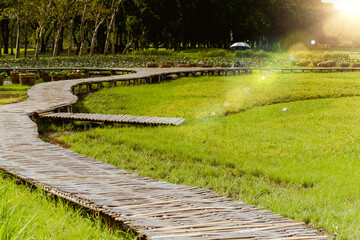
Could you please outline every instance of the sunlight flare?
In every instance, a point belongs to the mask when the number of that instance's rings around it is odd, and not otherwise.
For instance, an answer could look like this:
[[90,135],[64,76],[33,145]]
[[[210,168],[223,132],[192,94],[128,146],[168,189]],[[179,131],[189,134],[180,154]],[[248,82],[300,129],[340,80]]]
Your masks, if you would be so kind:
[[342,0],[340,1],[336,1],[334,4],[335,8],[336,8],[342,12],[347,14],[356,15],[360,16],[360,1],[358,0]]

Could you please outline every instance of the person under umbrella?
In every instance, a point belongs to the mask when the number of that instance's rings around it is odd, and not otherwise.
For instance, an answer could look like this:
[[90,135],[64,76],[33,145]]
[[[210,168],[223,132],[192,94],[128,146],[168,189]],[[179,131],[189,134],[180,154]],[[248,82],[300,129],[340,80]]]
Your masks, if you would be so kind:
[[244,63],[241,63],[241,62],[237,60],[234,64],[233,67],[246,67],[242,64]]

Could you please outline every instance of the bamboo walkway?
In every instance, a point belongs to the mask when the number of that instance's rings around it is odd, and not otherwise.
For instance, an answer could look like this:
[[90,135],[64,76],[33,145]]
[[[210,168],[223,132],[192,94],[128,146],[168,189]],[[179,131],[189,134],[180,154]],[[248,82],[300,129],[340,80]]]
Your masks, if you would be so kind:
[[276,72],[287,73],[285,72],[294,73],[323,73],[342,72],[356,72],[360,71],[360,67],[309,67],[299,67],[297,68],[250,68],[253,70],[257,70],[261,72],[259,73],[268,72]]
[[84,121],[98,122],[109,123],[116,123],[137,124],[160,125],[172,125],[176,126],[180,125],[186,121],[182,118],[159,117],[137,116],[127,115],[121,114],[123,115],[113,115],[95,114],[73,113],[53,113],[51,114],[46,114],[41,116],[42,118],[47,119],[63,120]]
[[[131,74],[87,79],[63,81],[39,84],[28,90],[29,99],[23,102],[15,104],[0,106],[0,169],[12,174],[25,181],[43,188],[48,192],[85,207],[113,221],[126,229],[131,229],[137,232],[140,239],[268,239],[279,240],[326,239],[327,237],[302,223],[295,222],[266,210],[262,210],[241,202],[217,195],[207,190],[167,183],[132,174],[109,165],[42,141],[38,138],[37,125],[30,118],[50,112],[67,112],[78,99],[74,92],[81,93],[81,86],[89,86],[88,90],[93,89],[94,85],[100,88],[105,81],[116,85],[129,82],[134,83],[150,83],[155,79],[160,80],[170,74],[178,74],[191,73],[195,76],[204,72],[215,74],[220,69],[199,69],[136,69],[136,73]],[[114,69],[114,71],[134,71],[134,69]]]

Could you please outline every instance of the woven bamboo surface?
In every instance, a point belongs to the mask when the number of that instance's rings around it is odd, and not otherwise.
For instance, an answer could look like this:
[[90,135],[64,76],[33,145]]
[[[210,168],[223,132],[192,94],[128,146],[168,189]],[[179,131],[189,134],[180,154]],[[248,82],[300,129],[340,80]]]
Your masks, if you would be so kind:
[[0,168],[28,182],[42,187],[49,192],[86,207],[104,214],[122,223],[123,227],[128,227],[138,232],[140,237],[146,239],[282,239],[326,239],[327,237],[321,234],[317,230],[265,210],[258,209],[243,202],[239,202],[213,193],[207,190],[167,183],[132,174],[109,165],[78,154],[71,151],[42,141],[38,138],[37,125],[30,119],[30,115],[47,112],[71,105],[77,101],[77,97],[71,93],[72,88],[80,84],[132,80],[170,74],[177,74],[188,71],[212,71],[208,69],[136,69],[137,73],[132,74],[79,80],[72,80],[39,84],[28,91],[29,99],[22,103],[0,106]]
[[42,118],[49,119],[64,120],[87,121],[97,122],[112,123],[140,124],[159,125],[173,125],[177,126],[185,122],[185,119],[181,118],[159,117],[137,116],[127,115],[121,114],[123,115],[115,115],[95,114],[73,113],[54,113],[50,114],[46,114],[41,116]]

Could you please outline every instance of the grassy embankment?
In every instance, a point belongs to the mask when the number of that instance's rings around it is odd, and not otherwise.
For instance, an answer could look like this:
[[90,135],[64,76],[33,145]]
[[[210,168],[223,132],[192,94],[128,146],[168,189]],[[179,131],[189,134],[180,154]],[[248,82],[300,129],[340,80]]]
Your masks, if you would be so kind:
[[85,111],[101,113],[183,117],[188,121],[180,127],[163,126],[155,127],[126,126],[98,128],[82,132],[67,132],[57,133],[57,137],[71,146],[74,151],[78,152],[138,174],[175,183],[195,186],[211,189],[220,194],[262,206],[275,212],[318,227],[327,229],[330,233],[338,235],[338,239],[356,239],[360,234],[360,187],[356,180],[360,173],[360,167],[358,163],[360,144],[360,130],[359,126],[360,112],[360,85],[358,73],[334,73],[332,74],[274,74],[265,78],[257,74],[229,77],[186,78],[162,84],[106,89],[91,96],[81,105]]
[[3,179],[4,176],[0,173],[0,238],[3,239],[134,239],[134,236],[118,231],[112,235],[109,234],[105,225],[100,219],[90,220],[90,216],[84,217],[87,213],[81,209],[74,209],[74,207],[64,201],[47,200],[45,193],[39,190],[34,190],[31,192],[24,186],[15,185],[12,178]]

